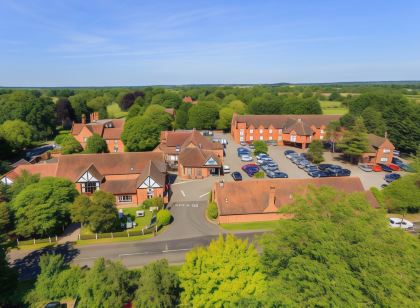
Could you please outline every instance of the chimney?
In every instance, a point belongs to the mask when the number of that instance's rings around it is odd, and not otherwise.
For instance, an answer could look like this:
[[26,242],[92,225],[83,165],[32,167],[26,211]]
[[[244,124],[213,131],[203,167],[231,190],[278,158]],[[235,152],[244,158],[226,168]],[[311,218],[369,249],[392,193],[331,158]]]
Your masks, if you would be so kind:
[[384,135],[385,139],[387,139],[387,132],[386,130]]
[[275,206],[275,187],[271,186],[270,185],[269,196],[268,207],[270,208]]
[[82,124],[86,124],[86,115],[84,114],[83,113],[81,118]]

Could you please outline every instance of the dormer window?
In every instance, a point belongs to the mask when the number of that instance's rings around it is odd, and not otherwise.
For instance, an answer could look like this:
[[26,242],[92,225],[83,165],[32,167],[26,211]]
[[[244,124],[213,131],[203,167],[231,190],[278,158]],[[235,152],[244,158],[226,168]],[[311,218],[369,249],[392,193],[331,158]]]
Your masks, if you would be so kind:
[[93,193],[97,190],[99,190],[99,182],[97,181],[93,181],[91,182],[87,182],[81,183],[81,187],[82,193]]
[[106,123],[105,126],[107,128],[113,128],[113,126],[112,122],[108,122],[110,123]]

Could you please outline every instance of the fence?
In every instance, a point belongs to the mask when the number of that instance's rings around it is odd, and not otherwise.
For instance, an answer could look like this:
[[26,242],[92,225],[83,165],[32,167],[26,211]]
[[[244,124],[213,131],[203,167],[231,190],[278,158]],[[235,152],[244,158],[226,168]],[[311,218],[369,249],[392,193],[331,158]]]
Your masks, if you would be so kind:
[[150,228],[144,228],[141,230],[130,231],[130,230],[118,232],[102,233],[88,234],[84,234],[86,235],[79,234],[79,240],[101,239],[110,238],[119,238],[124,237],[139,236],[149,234],[154,234],[158,232],[162,227],[161,225]]
[[18,239],[16,239],[18,247],[20,245],[32,245],[44,243],[54,243],[58,241],[58,237],[56,236],[54,237],[50,237],[42,239],[34,239],[36,238],[29,240],[25,240],[21,241]]

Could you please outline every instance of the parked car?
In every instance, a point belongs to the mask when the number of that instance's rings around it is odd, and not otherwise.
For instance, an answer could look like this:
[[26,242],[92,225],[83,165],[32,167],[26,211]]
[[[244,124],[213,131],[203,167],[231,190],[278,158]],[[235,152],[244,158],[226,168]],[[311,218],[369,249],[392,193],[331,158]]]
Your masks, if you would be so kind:
[[377,164],[381,167],[382,171],[388,172],[392,172],[393,170],[391,168],[384,164]]
[[290,153],[286,154],[286,158],[290,159],[294,157],[298,157],[299,155],[299,154],[293,151],[294,152],[288,152]]
[[259,171],[260,169],[257,165],[253,164],[249,164],[242,166],[242,170],[249,176],[252,177],[255,173]]
[[400,171],[400,167],[398,165],[394,164],[390,164],[387,166],[391,169],[393,170],[391,171]]
[[402,177],[401,176],[401,175],[396,173],[393,173],[385,175],[384,180],[388,183],[390,183]]
[[383,184],[379,187],[384,188],[388,186],[388,184]]
[[359,164],[358,167],[360,169],[363,171],[368,172],[372,172],[372,166],[367,164]]
[[271,178],[288,178],[288,174],[285,173],[280,171],[268,171],[267,174],[268,177]]
[[377,165],[375,165],[372,167],[372,171],[377,172],[381,172],[382,170],[381,166]]
[[396,218],[392,217],[394,218],[389,218],[389,226],[393,228],[400,228],[405,230],[409,230],[414,229],[414,224],[411,222],[407,220],[400,218]]
[[339,171],[335,173],[335,176],[349,176],[351,175],[351,171],[348,169],[340,169]]
[[240,147],[237,149],[238,156],[240,156],[242,154],[250,154],[250,150],[248,148]]
[[245,154],[246,155],[241,155],[241,161],[246,162],[248,162],[253,161],[253,157],[249,155]]
[[241,146],[247,146],[248,144],[246,142],[242,141],[240,143]]
[[228,142],[225,138],[221,138],[219,141],[222,145],[226,146],[228,143]]
[[291,150],[285,150],[284,153],[285,157],[286,156],[292,153],[297,153],[295,151]]
[[308,173],[310,172],[319,171],[318,167],[313,165],[309,165],[305,167],[304,170],[305,171]]
[[303,160],[301,161],[297,164],[298,168],[303,169],[308,165],[312,165],[310,164],[312,163],[307,160]]
[[234,181],[242,181],[242,177],[241,173],[236,171],[237,172],[233,172],[231,175]]
[[205,136],[213,136],[213,132],[208,130],[204,130],[203,132],[202,130],[202,135]]
[[416,170],[410,166],[406,164],[402,164],[400,167],[401,169],[407,172],[416,172]]
[[392,163],[398,165],[404,164],[404,162],[400,159],[396,157],[393,157],[392,159]]
[[264,157],[269,157],[269,155],[265,153],[259,153],[261,154],[257,154],[256,157],[258,159],[262,159]]
[[393,150],[393,156],[400,156],[400,151],[396,150]]
[[335,165],[331,165],[331,166],[325,169],[327,171],[332,173],[336,173],[343,169],[341,166]]
[[230,167],[227,165],[223,165],[223,173],[230,173]]
[[314,171],[308,172],[308,175],[312,177],[328,177],[332,175],[329,172],[325,171],[316,170],[318,171]]
[[320,170],[324,170],[334,165],[330,164],[319,164],[318,167]]

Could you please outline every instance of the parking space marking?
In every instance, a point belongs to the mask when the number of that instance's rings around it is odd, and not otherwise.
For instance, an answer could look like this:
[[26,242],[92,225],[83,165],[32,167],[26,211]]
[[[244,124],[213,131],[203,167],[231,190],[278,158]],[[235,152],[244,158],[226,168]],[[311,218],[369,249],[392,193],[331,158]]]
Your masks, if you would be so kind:
[[211,192],[208,192],[204,194],[200,196],[198,197],[201,198],[209,194]]
[[183,197],[186,197],[186,195],[184,191],[182,189],[181,191],[181,195],[182,193]]
[[150,253],[148,252],[140,252],[136,253],[132,253],[120,254],[117,256],[122,257],[128,256],[141,255],[145,255]]

